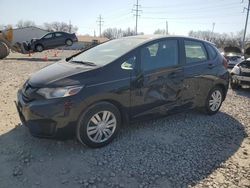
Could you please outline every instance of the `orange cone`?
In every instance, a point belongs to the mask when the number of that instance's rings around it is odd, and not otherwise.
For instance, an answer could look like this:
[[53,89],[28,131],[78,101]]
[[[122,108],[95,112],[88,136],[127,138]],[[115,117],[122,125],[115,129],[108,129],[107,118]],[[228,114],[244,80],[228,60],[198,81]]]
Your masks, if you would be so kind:
[[48,57],[46,52],[44,59],[42,60],[47,61],[48,61]]

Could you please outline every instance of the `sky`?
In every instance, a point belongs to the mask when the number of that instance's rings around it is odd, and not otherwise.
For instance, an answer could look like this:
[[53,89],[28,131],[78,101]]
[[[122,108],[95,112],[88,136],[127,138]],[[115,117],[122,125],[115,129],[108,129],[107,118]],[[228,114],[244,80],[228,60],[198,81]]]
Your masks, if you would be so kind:
[[[15,26],[19,20],[29,20],[33,21],[38,25],[43,25],[44,22],[51,22],[55,21],[64,22],[70,22],[78,27],[78,34],[87,34],[94,35],[94,30],[99,36],[99,29],[97,21],[99,14],[103,19],[102,30],[112,27],[120,28],[124,29],[129,27],[135,29],[135,18],[133,10],[136,0],[128,0],[124,1],[114,0],[45,0],[27,0],[23,1],[19,0],[0,0],[0,25],[6,25],[10,24]],[[168,23],[168,30],[170,34],[187,35],[190,30],[212,30],[214,22],[214,32],[223,33],[235,33],[244,29],[246,14],[246,10],[243,12],[244,7],[247,7],[247,0],[242,1],[240,0],[166,0],[139,0],[140,17],[138,19],[138,32],[142,32],[146,34],[153,34],[156,29],[166,29],[166,20]]]

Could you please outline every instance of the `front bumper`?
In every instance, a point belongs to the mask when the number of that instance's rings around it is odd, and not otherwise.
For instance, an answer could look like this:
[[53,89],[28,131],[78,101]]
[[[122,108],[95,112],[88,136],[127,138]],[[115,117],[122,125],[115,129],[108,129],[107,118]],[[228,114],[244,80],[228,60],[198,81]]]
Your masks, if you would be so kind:
[[30,132],[34,136],[40,137],[61,138],[66,138],[74,136],[77,119],[76,113],[73,112],[72,106],[71,102],[67,99],[61,99],[39,100],[34,100],[27,103],[24,99],[20,89],[17,94],[17,101],[15,102],[16,106],[21,122],[26,126],[27,126]]
[[233,75],[232,78],[233,79],[237,81],[238,83],[246,85],[250,85],[250,77],[237,75]]

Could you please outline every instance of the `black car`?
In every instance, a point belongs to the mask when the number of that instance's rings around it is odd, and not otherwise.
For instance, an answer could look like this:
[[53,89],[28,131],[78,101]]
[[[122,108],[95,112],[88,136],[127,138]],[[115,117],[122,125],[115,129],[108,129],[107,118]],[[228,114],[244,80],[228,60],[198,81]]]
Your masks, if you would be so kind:
[[227,94],[229,79],[229,74],[226,67],[227,62],[220,54],[213,44],[201,40],[185,37],[167,36],[133,36],[109,41],[87,50],[40,70],[29,78],[17,95],[17,107],[22,123],[28,127],[32,135],[42,137],[64,137],[68,135],[76,135],[80,142],[92,147],[100,147],[109,143],[116,135],[121,125],[140,120],[151,119],[159,116],[194,108],[201,108],[209,115],[216,114]]
[[51,32],[38,39],[32,39],[29,45],[28,44],[29,49],[38,52],[42,52],[43,50],[52,49],[57,47],[66,45],[67,46],[71,46],[73,43],[78,41],[77,37],[76,37],[75,33],[71,34],[72,33],[60,32]]
[[238,89],[243,85],[245,85],[250,86],[250,58],[246,59],[248,60],[244,60],[236,65],[234,67],[231,71],[231,80],[230,84],[232,89]]

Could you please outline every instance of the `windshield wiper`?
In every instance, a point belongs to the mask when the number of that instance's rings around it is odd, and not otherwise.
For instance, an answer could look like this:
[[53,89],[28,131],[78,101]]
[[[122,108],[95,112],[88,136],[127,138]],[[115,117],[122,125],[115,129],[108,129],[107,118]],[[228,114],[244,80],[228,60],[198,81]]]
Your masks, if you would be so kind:
[[73,60],[69,62],[82,64],[89,66],[96,66],[96,64],[92,62],[82,61]]

